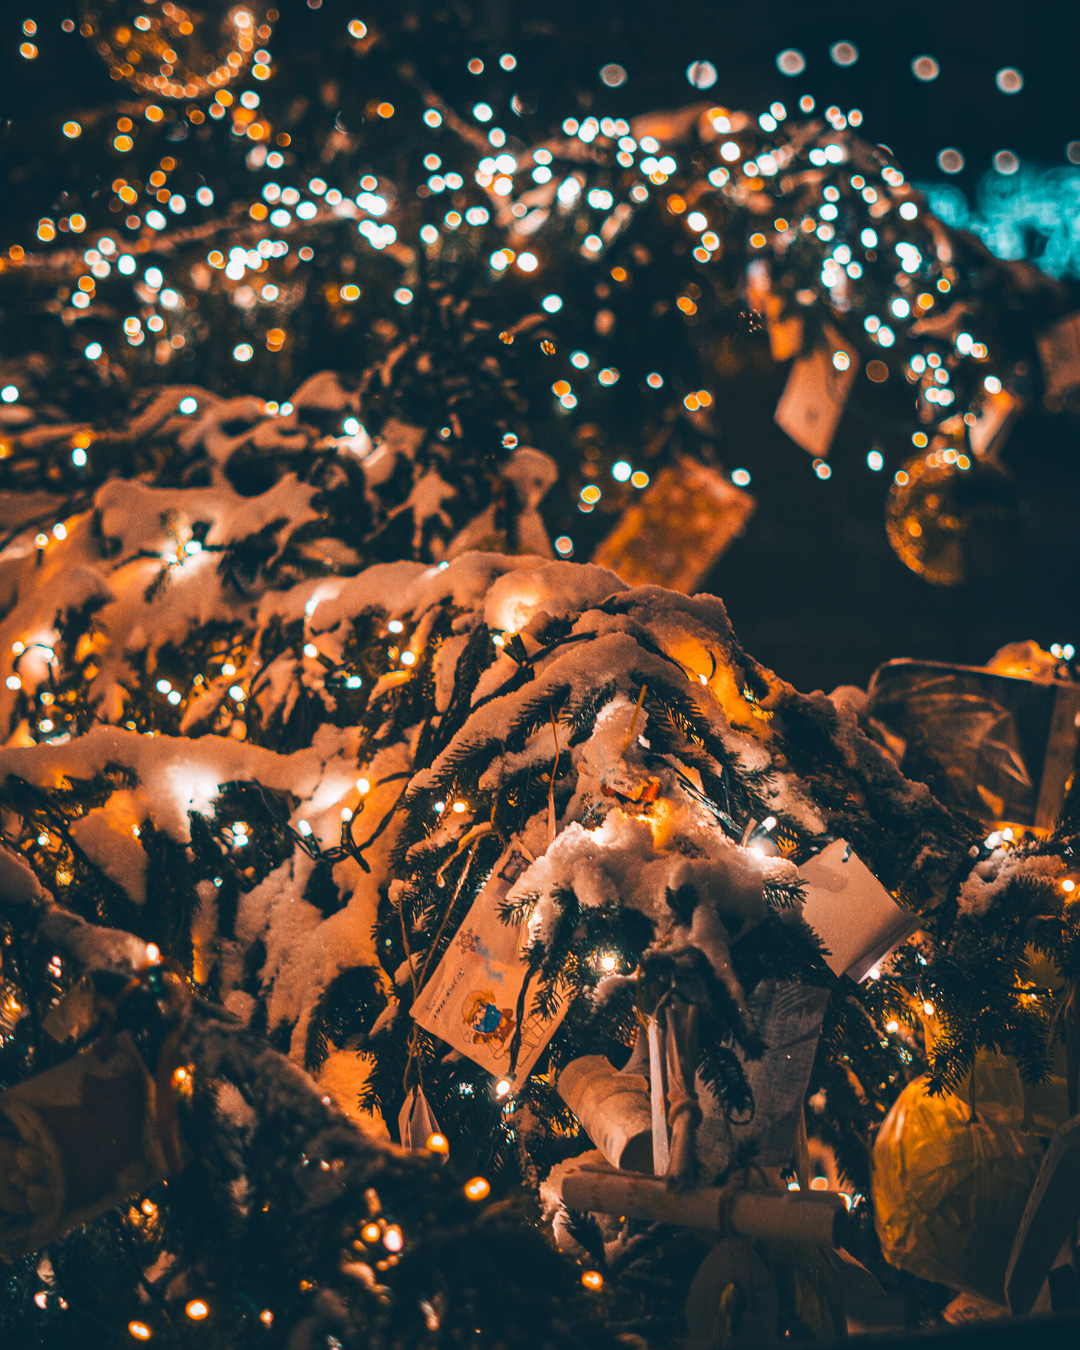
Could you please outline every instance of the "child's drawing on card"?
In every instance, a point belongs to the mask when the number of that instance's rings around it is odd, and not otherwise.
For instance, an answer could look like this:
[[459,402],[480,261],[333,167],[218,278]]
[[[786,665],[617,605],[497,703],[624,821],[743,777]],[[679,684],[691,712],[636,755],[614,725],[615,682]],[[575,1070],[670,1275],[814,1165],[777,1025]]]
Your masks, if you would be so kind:
[[463,1022],[470,1031],[475,1044],[485,1044],[491,1053],[497,1057],[509,1053],[507,1044],[512,1036],[516,1020],[510,1008],[498,1008],[495,994],[490,991],[473,991],[466,999],[463,1008]]

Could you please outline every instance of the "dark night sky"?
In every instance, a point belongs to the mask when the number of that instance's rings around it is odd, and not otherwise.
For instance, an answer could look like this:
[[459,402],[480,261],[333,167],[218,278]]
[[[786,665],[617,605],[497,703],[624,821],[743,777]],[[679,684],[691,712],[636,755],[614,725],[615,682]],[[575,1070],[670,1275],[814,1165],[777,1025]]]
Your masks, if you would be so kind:
[[[962,149],[968,167],[953,181],[973,195],[995,151],[1008,147],[1034,168],[1064,166],[1066,142],[1080,139],[1080,4],[986,0],[979,4],[919,0],[802,4],[781,0],[723,3],[611,4],[564,0],[514,5],[482,0],[474,6],[488,31],[517,53],[556,121],[567,115],[580,91],[598,90],[597,70],[608,60],[624,64],[630,80],[604,108],[626,115],[695,98],[684,73],[690,60],[708,59],[720,74],[708,98],[757,111],[778,97],[792,105],[800,93],[864,111],[866,139],[888,144],[914,181],[945,181],[935,162],[944,145]],[[891,552],[881,522],[887,475],[869,473],[864,457],[880,431],[864,416],[846,416],[830,456],[834,476],[825,484],[814,478],[806,455],[772,426],[771,413],[785,376],[779,368],[758,380],[749,398],[721,409],[724,463],[750,466],[760,507],[747,532],[717,567],[709,586],[723,596],[746,648],[803,688],[865,681],[879,661],[904,654],[979,663],[1006,641],[1028,638],[1080,644],[1080,425],[1071,413],[1050,417],[1032,409],[1011,436],[1005,456],[1024,507],[1025,541],[995,582],[957,588],[931,587],[907,571]],[[0,97],[10,137],[38,119],[116,98],[119,91],[80,37],[60,34],[59,23],[76,5],[22,0],[0,15]],[[282,60],[294,46],[319,42],[320,23],[340,23],[344,10],[338,0],[326,0],[315,15],[299,0],[283,0],[274,50]],[[28,64],[16,56],[25,17],[39,21],[42,60]],[[775,57],[786,46],[804,51],[808,69],[796,80],[778,73]],[[998,92],[993,75],[1004,65],[1021,69],[1026,85],[1013,97]],[[941,75],[928,85],[913,78],[910,62],[926,52],[940,61]],[[831,44],[843,39],[857,44],[860,60],[843,70],[828,57]]]

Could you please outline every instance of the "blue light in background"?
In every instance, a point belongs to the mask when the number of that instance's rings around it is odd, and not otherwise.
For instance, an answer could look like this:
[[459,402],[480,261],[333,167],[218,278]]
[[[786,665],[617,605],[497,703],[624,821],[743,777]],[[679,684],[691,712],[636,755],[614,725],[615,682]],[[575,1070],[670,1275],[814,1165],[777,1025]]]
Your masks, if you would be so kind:
[[1080,169],[1071,166],[1042,170],[1022,165],[1016,174],[987,173],[977,187],[974,206],[959,185],[937,183],[919,185],[932,212],[948,226],[971,231],[1000,259],[1029,261],[1051,276],[1080,276]]

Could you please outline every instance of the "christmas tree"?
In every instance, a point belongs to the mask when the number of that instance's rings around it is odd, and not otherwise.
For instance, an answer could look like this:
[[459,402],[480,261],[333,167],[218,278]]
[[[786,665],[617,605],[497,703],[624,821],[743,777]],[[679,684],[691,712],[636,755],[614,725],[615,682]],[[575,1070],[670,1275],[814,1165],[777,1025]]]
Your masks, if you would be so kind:
[[[81,21],[126,99],[63,123],[65,214],[41,215],[42,184],[31,164],[13,206],[37,241],[8,247],[0,304],[34,323],[8,332],[3,453],[3,851],[0,1194],[5,1329],[23,1344],[141,1340],[226,1345],[602,1344],[609,1332],[675,1345],[692,1319],[687,1286],[706,1252],[694,1225],[575,1203],[566,1183],[592,1141],[611,1165],[610,1121],[570,1085],[618,1078],[639,1115],[665,1053],[674,1197],[809,1188],[806,1128],[847,1187],[852,1249],[883,1271],[870,1220],[872,1140],[900,1098],[924,1082],[978,1098],[987,1064],[1004,1063],[1019,1114],[1047,1135],[1076,1107],[1075,804],[1055,829],[1021,841],[944,804],[899,771],[888,736],[859,699],[800,694],[742,650],[720,601],[628,582],[585,561],[620,516],[620,561],[632,554],[634,501],[651,479],[715,470],[716,374],[755,350],[844,375],[875,362],[916,391],[914,444],[962,475],[997,433],[1034,320],[1058,314],[1068,293],[1000,264],[932,219],[890,156],[856,140],[857,115],[773,106],[755,119],[709,103],[649,117],[541,114],[466,13],[340,18],[293,62],[272,55],[277,13],[255,5],[213,18],[86,5]],[[835,1270],[812,1244],[773,1244],[778,1333],[844,1329]],[[929,1280],[951,1275],[891,1238],[878,1206],[885,1255]],[[845,866],[867,924],[820,898]],[[711,1309],[737,1335],[742,1294],[728,1281]],[[1043,1082],[1063,1086],[1061,1107],[1031,1104]],[[648,1167],[662,1176],[654,1103]],[[626,73],[615,62],[601,80],[614,100]]]

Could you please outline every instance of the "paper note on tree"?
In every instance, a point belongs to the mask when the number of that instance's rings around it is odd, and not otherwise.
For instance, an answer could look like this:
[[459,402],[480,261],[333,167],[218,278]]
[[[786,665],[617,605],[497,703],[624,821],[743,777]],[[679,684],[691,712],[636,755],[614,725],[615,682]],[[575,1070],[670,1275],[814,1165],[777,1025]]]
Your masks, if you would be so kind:
[[[800,356],[794,362],[774,415],[775,422],[788,436],[809,453],[818,457],[827,456],[858,368],[858,359],[850,343],[846,343],[830,331],[827,335],[829,345]],[[842,357],[848,362],[842,369],[835,362]]]
[[546,1019],[536,1007],[536,979],[529,988],[519,1029],[518,1002],[529,969],[522,953],[526,927],[502,921],[500,906],[525,861],[509,849],[499,860],[436,969],[413,1003],[412,1016],[424,1028],[467,1056],[480,1067],[501,1078],[510,1076],[512,1051],[520,1029],[520,1047],[512,1074],[519,1083],[528,1075],[565,1014],[568,1005],[565,990],[553,1016]]
[[828,950],[825,960],[835,975],[846,974],[859,981],[865,978],[872,968],[918,927],[919,916],[901,907],[843,839],[834,841],[798,868],[806,896],[802,916],[817,933]]
[[730,544],[743,531],[755,507],[755,499],[712,468],[682,457],[660,471],[641,498],[629,505],[607,539],[600,544],[592,561],[613,571],[631,586],[654,584],[691,593]]

